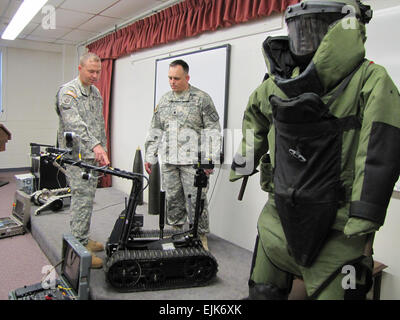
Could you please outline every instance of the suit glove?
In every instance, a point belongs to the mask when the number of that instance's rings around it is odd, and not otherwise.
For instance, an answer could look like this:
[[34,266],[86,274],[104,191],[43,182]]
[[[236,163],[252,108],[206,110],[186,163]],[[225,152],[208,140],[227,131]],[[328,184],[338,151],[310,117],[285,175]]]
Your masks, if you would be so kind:
[[373,232],[379,230],[380,226],[378,223],[368,220],[355,217],[350,217],[347,222],[345,226],[343,231],[346,236],[348,237],[359,236]]
[[243,175],[235,174],[237,173],[233,170],[230,171],[229,181],[232,182],[236,181],[244,177]]

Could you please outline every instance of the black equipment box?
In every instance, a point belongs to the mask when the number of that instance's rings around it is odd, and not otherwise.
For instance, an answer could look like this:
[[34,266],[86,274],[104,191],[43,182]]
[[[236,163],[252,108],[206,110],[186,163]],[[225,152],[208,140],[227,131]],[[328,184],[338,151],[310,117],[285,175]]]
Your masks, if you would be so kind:
[[65,175],[62,171],[57,168],[43,156],[33,156],[32,159],[32,165],[31,170],[36,179],[35,184],[35,190],[41,190],[45,188],[48,189],[55,189],[64,188],[68,186]]

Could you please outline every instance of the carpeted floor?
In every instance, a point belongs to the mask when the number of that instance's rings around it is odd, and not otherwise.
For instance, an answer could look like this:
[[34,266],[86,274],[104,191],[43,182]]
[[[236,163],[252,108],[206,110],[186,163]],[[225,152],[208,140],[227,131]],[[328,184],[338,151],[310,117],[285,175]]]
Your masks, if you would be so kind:
[[[6,300],[10,291],[20,287],[42,281],[43,274],[42,273],[42,268],[51,264],[36,242],[31,233],[0,239],[0,252],[1,256],[0,261],[0,300]],[[22,174],[26,172],[0,172],[0,180],[10,182],[0,188],[0,217],[10,217],[16,186],[14,174]]]

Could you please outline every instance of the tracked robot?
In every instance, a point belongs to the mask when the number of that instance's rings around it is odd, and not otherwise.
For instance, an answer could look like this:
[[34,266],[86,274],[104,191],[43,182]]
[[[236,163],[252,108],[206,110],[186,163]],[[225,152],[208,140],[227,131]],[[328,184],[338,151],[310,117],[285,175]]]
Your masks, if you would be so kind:
[[46,189],[39,190],[33,193],[31,197],[31,201],[36,205],[40,207],[35,210],[34,214],[37,215],[41,214],[43,210],[44,211],[50,209],[54,211],[61,210],[64,206],[66,202],[70,202],[71,195],[71,191],[69,187],[64,188],[54,189]]
[[110,167],[96,167],[70,157],[71,151],[53,148],[46,148],[48,160],[54,163],[74,165],[84,169],[83,178],[87,178],[91,171],[95,171],[113,175],[122,178],[132,180],[132,186],[128,202],[116,221],[112,231],[106,244],[106,256],[105,270],[107,282],[118,291],[125,292],[170,289],[203,286],[208,285],[216,276],[218,269],[218,263],[212,254],[204,249],[198,235],[198,222],[202,209],[201,191],[208,183],[204,169],[213,168],[213,164],[209,163],[204,164],[200,160],[194,165],[196,172],[194,184],[197,189],[195,215],[188,231],[175,233],[170,230],[164,230],[165,212],[165,193],[161,192],[159,230],[143,230],[143,216],[136,213],[139,197],[143,191],[143,176],[147,182],[147,177],[141,174],[126,171]]

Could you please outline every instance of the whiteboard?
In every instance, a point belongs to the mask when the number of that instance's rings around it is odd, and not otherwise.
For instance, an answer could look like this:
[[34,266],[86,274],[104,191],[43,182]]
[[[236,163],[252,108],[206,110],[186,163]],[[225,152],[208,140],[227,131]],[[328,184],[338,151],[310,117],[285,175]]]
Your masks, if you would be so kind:
[[227,125],[227,112],[228,106],[229,84],[230,44],[226,45],[200,50],[156,60],[155,83],[155,93],[154,106],[156,106],[163,94],[171,90],[168,79],[169,64],[174,60],[181,59],[185,61],[189,66],[190,84],[209,94],[213,101],[220,118],[221,129],[225,129]]
[[[397,36],[400,25],[400,6],[375,11],[370,23],[366,25],[367,36],[366,47],[366,58],[375,62],[376,63],[385,67],[388,73],[398,88],[400,88],[400,61],[399,57],[400,49],[400,43]],[[395,185],[394,191],[400,191],[400,178]]]

